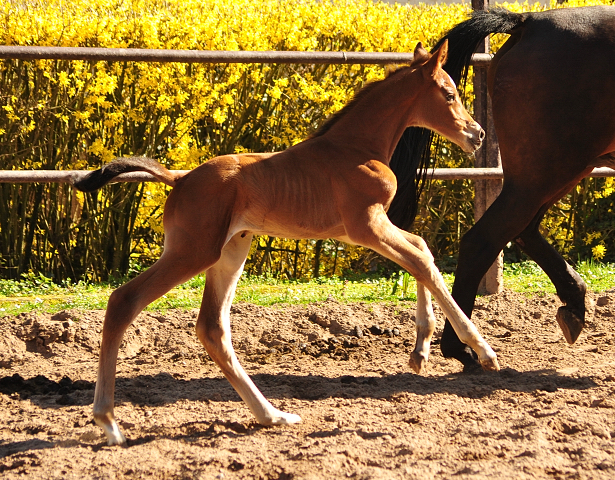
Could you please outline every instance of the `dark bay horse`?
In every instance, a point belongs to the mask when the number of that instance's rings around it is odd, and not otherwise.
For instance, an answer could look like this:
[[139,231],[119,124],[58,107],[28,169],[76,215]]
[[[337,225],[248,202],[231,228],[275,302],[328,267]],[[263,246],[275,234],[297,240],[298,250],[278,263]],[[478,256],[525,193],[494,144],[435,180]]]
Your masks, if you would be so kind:
[[384,80],[368,85],[343,109],[310,138],[280,153],[228,155],[212,159],[186,174],[172,173],[153,160],[144,158],[120,158],[74,184],[83,191],[95,190],[123,172],[145,170],[173,188],[164,210],[165,246],[162,256],[152,267],[113,292],[109,299],[104,323],[94,403],[94,419],[104,429],[109,444],[124,444],[125,440],[113,415],[116,362],[119,348],[125,330],[144,307],[174,287],[201,272],[206,272],[206,284],[196,328],[197,335],[209,354],[261,424],[291,424],[300,421],[300,416],[278,410],[267,401],[242,368],[231,345],[230,309],[236,286],[255,233],[292,238],[333,238],[371,248],[405,268],[417,279],[417,343],[409,363],[419,372],[427,361],[430,341],[435,325],[430,292],[434,297],[464,342],[472,346],[485,369],[499,369],[496,355],[453,300],[423,239],[393,226],[386,212],[396,192],[396,178],[389,166],[389,161],[404,130],[412,125],[433,129],[471,153],[481,146],[484,132],[463,107],[454,84],[442,68],[447,56],[447,42],[443,42],[432,56],[418,44],[412,65],[398,70]]
[[[471,315],[479,282],[499,253],[509,241],[515,241],[550,277],[563,304],[557,313],[557,320],[568,343],[575,342],[584,326],[586,314],[591,307],[586,297],[586,286],[582,279],[541,235],[539,225],[547,209],[567,193],[596,166],[615,167],[615,6],[599,6],[517,14],[501,9],[474,12],[470,19],[457,25],[444,38],[449,44],[449,59],[445,69],[458,84],[465,76],[471,55],[482,40],[491,33],[509,33],[510,37],[494,57],[488,72],[488,88],[492,101],[494,122],[500,148],[504,177],[502,193],[462,239],[452,296],[467,315]],[[447,321],[441,343],[444,356],[458,358],[468,369],[475,365],[475,357],[460,340]]]

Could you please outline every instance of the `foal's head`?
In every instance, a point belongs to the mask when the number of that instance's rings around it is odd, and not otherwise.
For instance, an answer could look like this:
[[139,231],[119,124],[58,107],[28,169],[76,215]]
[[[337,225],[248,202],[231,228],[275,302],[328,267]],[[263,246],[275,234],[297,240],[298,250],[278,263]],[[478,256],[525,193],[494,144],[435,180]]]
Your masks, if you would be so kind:
[[417,100],[414,118],[414,125],[424,127],[435,131],[461,147],[465,152],[472,153],[480,147],[485,134],[480,125],[472,119],[460,100],[455,84],[447,72],[441,67],[446,63],[448,50],[448,40],[445,40],[435,53],[431,54],[425,50],[419,41],[414,52],[414,59],[410,67],[421,73],[423,82],[420,96]]

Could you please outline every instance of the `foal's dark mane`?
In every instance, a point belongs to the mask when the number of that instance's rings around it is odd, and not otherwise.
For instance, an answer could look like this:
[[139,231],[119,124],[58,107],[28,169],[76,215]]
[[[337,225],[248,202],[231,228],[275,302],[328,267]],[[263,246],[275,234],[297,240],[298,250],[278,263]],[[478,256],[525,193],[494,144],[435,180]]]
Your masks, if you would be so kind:
[[333,126],[351,110],[366,96],[375,88],[401,72],[406,71],[411,66],[404,66],[390,73],[386,78],[368,83],[368,84],[356,93],[352,100],[348,103],[340,110],[335,113],[326,120],[324,124],[319,127],[314,133],[309,136],[309,138],[315,138],[323,135],[329,131]]

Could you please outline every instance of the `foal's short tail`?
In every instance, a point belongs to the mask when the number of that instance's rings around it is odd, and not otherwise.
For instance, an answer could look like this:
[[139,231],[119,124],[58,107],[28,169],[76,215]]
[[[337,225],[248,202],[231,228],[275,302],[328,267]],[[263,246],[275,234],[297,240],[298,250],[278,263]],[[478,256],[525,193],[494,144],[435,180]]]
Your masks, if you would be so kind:
[[130,172],[141,171],[148,172],[167,185],[174,187],[177,180],[184,174],[171,172],[155,160],[145,157],[124,157],[118,158],[99,169],[91,172],[80,180],[73,182],[73,186],[79,190],[85,192],[89,192],[97,190],[111,181],[120,174]]
[[[415,218],[421,193],[428,175],[428,168],[435,165],[432,161],[432,144],[435,138],[433,132],[419,127],[411,127],[406,129],[398,144],[389,165],[398,179],[398,190],[388,211],[389,219],[398,227],[409,230]],[[448,59],[443,68],[460,88],[464,85],[471,58],[481,40],[493,33],[508,33],[520,26],[529,14],[517,14],[501,8],[494,8],[487,11],[474,11],[471,18],[459,24],[452,29],[437,43],[432,52],[436,51],[445,39],[449,39],[448,48]]]

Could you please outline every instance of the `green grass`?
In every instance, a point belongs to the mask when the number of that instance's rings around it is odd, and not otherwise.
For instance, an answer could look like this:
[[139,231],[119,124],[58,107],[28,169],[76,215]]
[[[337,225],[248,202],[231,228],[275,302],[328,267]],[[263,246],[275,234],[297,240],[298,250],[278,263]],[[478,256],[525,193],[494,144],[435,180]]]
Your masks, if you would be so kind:
[[[540,293],[555,293],[555,288],[548,277],[535,262],[529,261],[513,264],[506,264],[504,267],[504,287],[519,292],[525,292],[533,294]],[[591,261],[579,263],[575,269],[587,284],[589,289],[597,293],[602,292],[615,287],[615,264],[608,264],[596,263]]]
[[[416,285],[414,279],[406,274],[387,278],[372,276],[364,276],[355,279],[325,278],[303,282],[241,276],[234,302],[248,302],[265,306],[287,303],[309,303],[323,301],[330,297],[342,302],[404,302],[416,300]],[[86,309],[104,309],[109,295],[117,285],[108,284],[66,283],[58,286],[45,276],[32,274],[20,281],[0,280],[0,316],[15,315],[25,312],[38,311],[51,313],[69,308]],[[504,265],[504,286],[515,291],[531,294],[556,293],[549,279],[533,261],[524,263]],[[171,291],[149,306],[147,310],[165,310],[171,308],[196,308],[200,306],[205,277],[200,275]],[[577,270],[594,292],[602,292],[615,286],[615,264],[602,264],[587,262],[578,265]],[[454,279],[454,274],[444,274],[444,278],[450,289]]]

